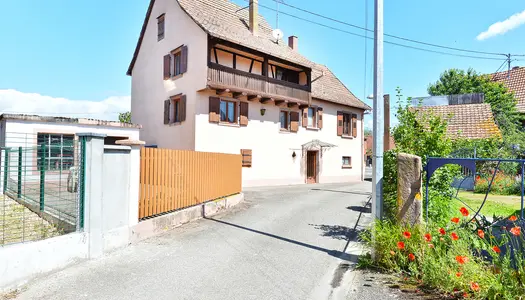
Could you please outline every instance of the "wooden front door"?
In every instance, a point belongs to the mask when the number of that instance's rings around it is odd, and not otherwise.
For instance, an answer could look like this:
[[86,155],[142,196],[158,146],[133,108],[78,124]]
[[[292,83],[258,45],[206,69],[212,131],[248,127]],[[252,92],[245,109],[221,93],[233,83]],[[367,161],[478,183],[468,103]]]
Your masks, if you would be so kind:
[[306,164],[306,182],[309,183],[316,183],[317,181],[317,151],[307,151]]

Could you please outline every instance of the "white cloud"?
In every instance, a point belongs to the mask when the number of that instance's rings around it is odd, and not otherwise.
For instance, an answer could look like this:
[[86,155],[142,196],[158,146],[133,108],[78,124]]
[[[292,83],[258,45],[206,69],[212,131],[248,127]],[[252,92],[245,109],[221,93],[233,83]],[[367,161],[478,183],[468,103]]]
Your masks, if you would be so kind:
[[0,90],[0,113],[33,114],[47,116],[58,116],[80,118],[87,118],[107,120],[118,120],[118,112],[130,111],[130,96],[109,97],[101,101],[73,100],[62,98],[56,98],[35,93],[26,93],[11,89]]
[[515,14],[503,21],[497,22],[489,26],[488,30],[481,33],[477,36],[477,40],[484,40],[496,36],[501,35],[522,25],[525,24],[525,10],[521,12],[516,14]]

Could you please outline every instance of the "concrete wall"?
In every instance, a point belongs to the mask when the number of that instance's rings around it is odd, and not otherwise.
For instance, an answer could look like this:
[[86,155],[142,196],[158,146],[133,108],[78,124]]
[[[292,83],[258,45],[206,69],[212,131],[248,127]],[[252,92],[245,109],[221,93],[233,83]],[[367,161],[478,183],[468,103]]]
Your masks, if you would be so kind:
[[131,241],[131,228],[138,223],[138,207],[140,150],[139,146],[104,146],[104,134],[86,134],[86,161],[84,215],[84,226],[81,231],[57,237],[39,241],[0,247],[0,291],[19,286],[34,277],[66,266],[79,260],[99,257],[103,254],[128,245]]
[[[132,72],[131,109],[132,109],[132,122],[143,125],[140,138],[148,144],[155,144],[163,148],[194,150],[195,132],[194,127],[195,117],[195,102],[197,91],[206,87],[207,71],[207,36],[204,31],[183,12],[176,1],[168,0],[157,0],[153,6],[151,16],[148,22],[139,53]],[[188,45],[188,71],[173,79],[163,80],[163,56],[182,45]],[[186,121],[176,125],[163,125],[164,105],[164,100],[179,93],[187,94]],[[165,38],[157,42],[157,17],[165,13]]]
[[[312,104],[323,107],[323,128],[319,130],[307,129],[300,126],[298,133],[280,132],[279,113],[280,109],[287,110],[271,104],[263,104],[256,102],[249,102],[249,124],[245,127],[226,124],[209,123],[209,111],[208,100],[211,93],[200,93],[197,103],[195,150],[200,151],[231,153],[240,153],[240,149],[252,149],[252,168],[243,168],[243,186],[272,185],[300,184],[305,183],[306,160],[303,155],[301,145],[316,139],[338,146],[327,149],[320,154],[319,177],[319,183],[334,182],[359,181],[362,177],[362,111],[331,103],[314,100]],[[356,138],[343,138],[337,135],[337,110],[343,110],[357,113],[359,119]],[[352,156],[352,169],[342,168],[342,156]],[[265,115],[261,116],[261,108],[266,109]],[[296,158],[292,157],[293,152],[297,153]]]

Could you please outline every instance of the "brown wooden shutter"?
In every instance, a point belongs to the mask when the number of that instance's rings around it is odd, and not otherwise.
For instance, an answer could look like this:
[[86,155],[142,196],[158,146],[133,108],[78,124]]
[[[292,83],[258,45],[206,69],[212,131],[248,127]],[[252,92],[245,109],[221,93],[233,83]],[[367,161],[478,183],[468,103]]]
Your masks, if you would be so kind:
[[250,149],[241,149],[242,161],[242,166],[245,167],[251,167],[252,165],[252,150]]
[[299,127],[299,112],[290,112],[290,131],[293,132],[297,132]]
[[211,122],[218,123],[220,119],[220,98],[216,97],[209,97],[209,122]]
[[186,95],[182,95],[180,96],[179,113],[179,118],[180,122],[182,122],[186,120]]
[[170,105],[171,99],[170,101],[169,99],[164,101],[164,124],[169,124],[170,118]]
[[240,102],[240,125],[244,125],[244,126],[248,125],[248,115],[249,103],[245,102]]
[[171,75],[171,56],[172,55],[168,54],[164,56],[163,65],[163,76],[164,80],[170,79]]
[[352,114],[352,135],[353,137],[357,137],[357,114]]
[[343,113],[340,111],[338,111],[337,114],[337,134],[338,136],[342,136],[343,134]]
[[180,72],[183,73],[187,72],[188,58],[188,47],[186,46],[182,46],[181,51],[181,57],[180,68]]
[[323,125],[323,109],[322,107],[318,107],[317,110],[317,127],[320,129],[322,129]]
[[303,109],[302,126],[306,128],[308,125],[308,108],[305,108]]

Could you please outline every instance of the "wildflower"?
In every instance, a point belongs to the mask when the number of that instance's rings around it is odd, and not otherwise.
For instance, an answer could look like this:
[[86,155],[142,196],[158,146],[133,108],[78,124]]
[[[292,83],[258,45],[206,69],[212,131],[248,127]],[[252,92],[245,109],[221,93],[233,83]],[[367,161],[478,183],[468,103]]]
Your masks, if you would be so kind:
[[463,273],[461,272],[457,272],[456,274],[456,278],[457,276],[458,278],[462,276]]
[[425,240],[428,242],[430,242],[432,239],[432,237],[430,233],[426,233],[424,236]]
[[469,298],[469,294],[465,292],[463,294],[463,298]]
[[400,242],[397,243],[397,248],[401,250],[405,248],[405,243],[400,241]]
[[445,235],[446,233],[446,232],[442,227],[441,229],[440,227],[439,232],[441,235]]
[[408,258],[410,261],[414,261],[415,259],[415,258],[414,254],[410,253],[409,255],[408,253]]
[[441,236],[440,241],[444,241],[444,237],[443,239]]
[[478,283],[474,282],[471,282],[470,286],[473,291],[479,291],[480,288]]
[[497,246],[493,246],[493,248],[492,248],[494,252],[497,252],[495,253],[499,254],[501,253],[501,249]]
[[461,214],[466,217],[469,215],[469,211],[464,207],[461,207],[460,210]]
[[452,232],[451,234],[451,238],[454,240],[458,240],[459,238],[460,237],[456,234],[458,233]]
[[456,260],[459,264],[463,264],[467,263],[469,259],[468,258],[467,256],[456,256]]
[[391,250],[390,253],[393,257],[395,254],[395,252]]
[[455,217],[451,219],[451,223],[452,222],[456,224],[460,223],[459,222],[459,218],[457,217]]
[[480,229],[478,229],[477,233],[479,237],[483,239],[485,236],[484,231]]
[[404,238],[409,239],[411,237],[411,233],[407,231],[403,232],[403,234]]
[[429,243],[428,246],[430,248],[434,248],[434,245],[431,243]]
[[513,215],[509,217],[509,220],[513,222],[517,220],[517,217],[514,215]]
[[511,227],[510,231],[513,235],[518,236],[519,236],[521,232],[521,228],[517,226],[516,226],[512,228]]

